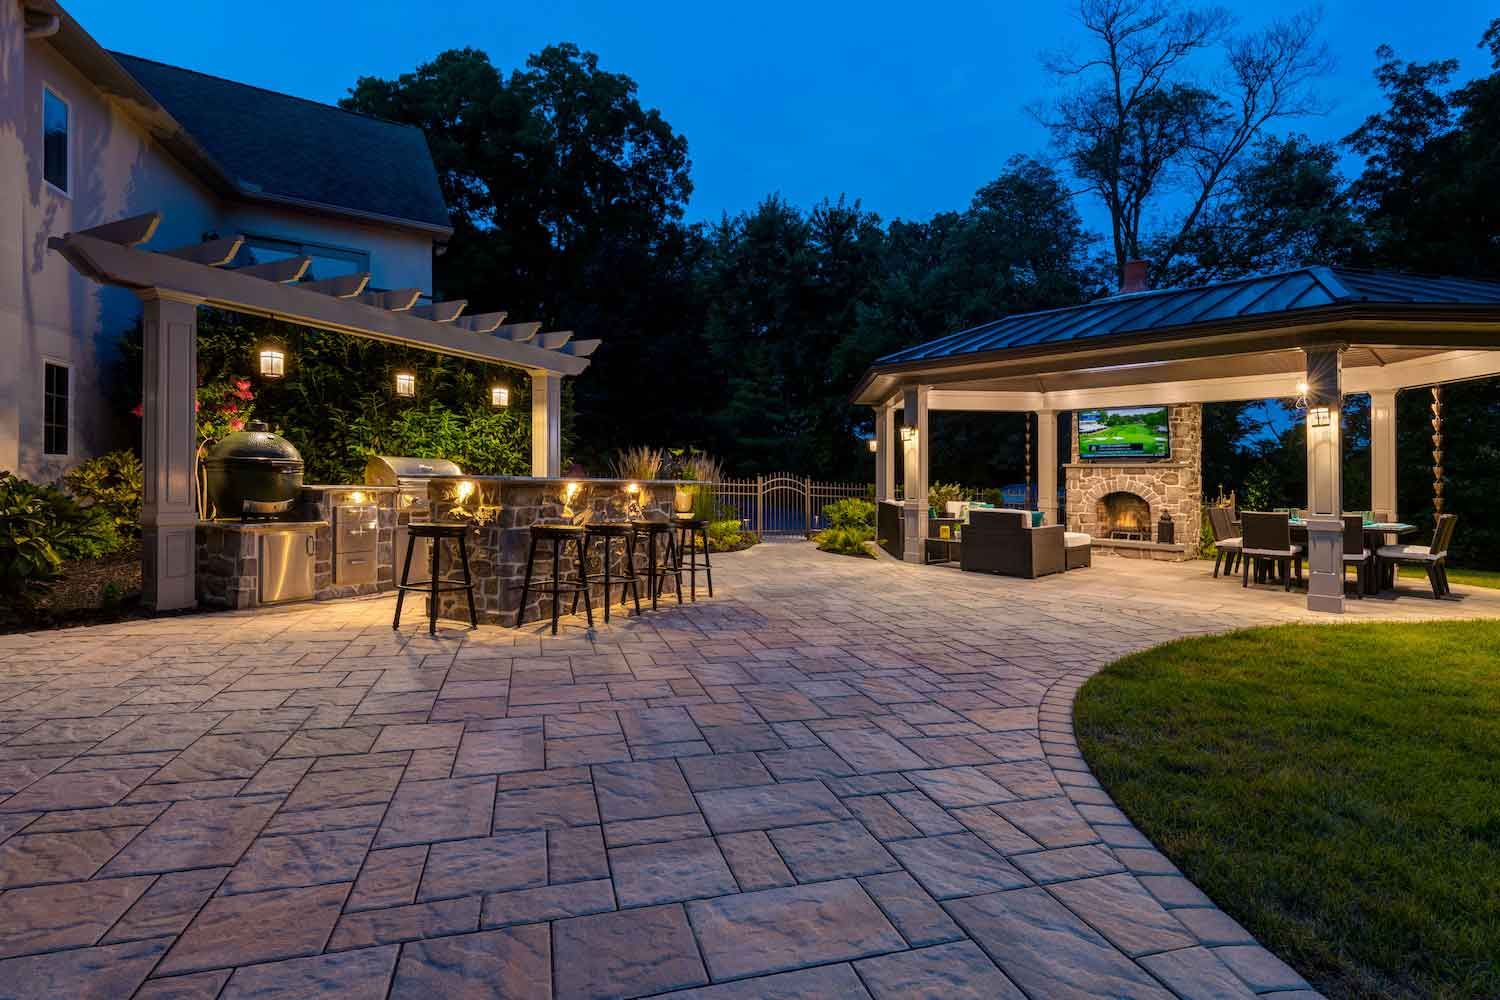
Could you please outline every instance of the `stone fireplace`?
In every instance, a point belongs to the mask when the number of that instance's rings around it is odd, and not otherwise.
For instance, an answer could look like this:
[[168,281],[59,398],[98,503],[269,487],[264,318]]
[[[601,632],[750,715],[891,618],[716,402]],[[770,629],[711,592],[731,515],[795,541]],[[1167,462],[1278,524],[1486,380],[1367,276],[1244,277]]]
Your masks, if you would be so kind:
[[[1162,460],[1121,459],[1083,462],[1079,460],[1077,413],[1074,417],[1070,462],[1065,467],[1065,500],[1068,530],[1089,533],[1093,538],[1095,551],[1133,557],[1173,560],[1195,558],[1199,541],[1201,512],[1201,407],[1196,404],[1175,404],[1169,407],[1170,458]],[[1159,535],[1162,514],[1170,515],[1174,535],[1172,543],[1163,542]]]

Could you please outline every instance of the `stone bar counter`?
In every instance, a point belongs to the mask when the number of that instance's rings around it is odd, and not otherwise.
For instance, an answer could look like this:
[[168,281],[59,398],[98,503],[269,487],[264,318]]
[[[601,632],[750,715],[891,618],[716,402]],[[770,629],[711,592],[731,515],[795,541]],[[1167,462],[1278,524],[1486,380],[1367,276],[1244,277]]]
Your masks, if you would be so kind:
[[[467,541],[479,621],[508,626],[515,624],[531,537],[530,527],[539,521],[636,520],[653,511],[656,517],[671,516],[679,489],[696,485],[686,482],[583,478],[573,479],[467,476],[433,478],[428,485],[433,520],[469,522]],[[444,581],[462,582],[457,544],[444,541],[439,574]],[[441,617],[467,621],[468,611],[463,592],[440,594]],[[551,570],[551,545],[542,545],[533,578],[548,576]],[[564,580],[570,579],[575,571],[575,555],[570,544],[560,561]],[[528,622],[543,616],[542,597],[531,596],[523,619]],[[623,573],[623,546],[618,541],[612,544],[612,573]],[[597,622],[604,597],[602,583],[590,588]],[[398,579],[405,552],[394,553]],[[590,563],[597,569],[598,544],[590,553]],[[622,589],[616,585],[613,596],[618,608]],[[645,602],[648,593],[643,580],[640,592]],[[571,608],[571,597],[564,597],[564,610]],[[425,612],[425,601],[411,602]],[[644,542],[638,548],[641,562],[644,558]]]

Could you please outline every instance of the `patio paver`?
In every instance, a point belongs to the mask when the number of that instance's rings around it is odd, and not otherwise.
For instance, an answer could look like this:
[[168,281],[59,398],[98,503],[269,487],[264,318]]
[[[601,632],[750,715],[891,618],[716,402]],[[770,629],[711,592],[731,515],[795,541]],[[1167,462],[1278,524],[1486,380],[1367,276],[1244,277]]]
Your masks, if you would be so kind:
[[[1072,738],[1071,700],[1089,674],[1131,650],[1231,626],[1313,620],[1298,597],[1211,580],[1208,567],[1098,559],[1092,569],[1031,582],[828,556],[804,545],[770,545],[715,559],[717,597],[588,630],[572,618],[555,639],[542,627],[391,631],[389,597],[0,637],[0,981],[7,996],[290,996],[315,985],[326,995],[584,997],[682,996],[713,1000],[813,996],[1242,996],[1306,989],[1302,979],[1225,916],[1134,829],[1089,774]],[[1461,601],[1351,601],[1346,620],[1500,616],[1500,595],[1460,589]]]

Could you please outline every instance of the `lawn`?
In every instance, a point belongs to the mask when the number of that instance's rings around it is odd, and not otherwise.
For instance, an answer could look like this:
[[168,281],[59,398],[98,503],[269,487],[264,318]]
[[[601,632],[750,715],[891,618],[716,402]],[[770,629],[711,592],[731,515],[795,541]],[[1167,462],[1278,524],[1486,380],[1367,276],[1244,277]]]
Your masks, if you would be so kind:
[[1091,679],[1077,698],[1076,718],[1080,743],[1094,773],[1132,819],[1188,876],[1265,944],[1331,997],[1500,997],[1500,621],[1336,626],[1283,626],[1180,641],[1122,659]]
[[[1449,582],[1453,584],[1500,590],[1500,571],[1467,569],[1449,566],[1447,570]],[[1419,566],[1404,566],[1399,569],[1402,580],[1417,581],[1425,585],[1427,578],[1426,570]]]

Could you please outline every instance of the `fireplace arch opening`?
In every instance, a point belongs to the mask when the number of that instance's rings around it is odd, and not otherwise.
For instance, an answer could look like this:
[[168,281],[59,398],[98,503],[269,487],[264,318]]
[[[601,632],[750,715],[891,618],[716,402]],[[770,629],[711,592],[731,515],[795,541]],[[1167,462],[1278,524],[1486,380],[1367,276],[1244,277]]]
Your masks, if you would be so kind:
[[1104,538],[1146,541],[1152,541],[1152,513],[1150,505],[1143,497],[1129,491],[1117,491],[1106,494],[1096,502],[1096,521],[1104,528]]

